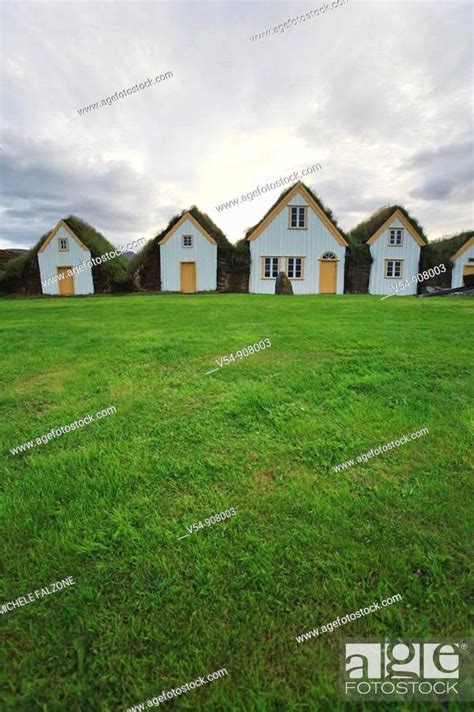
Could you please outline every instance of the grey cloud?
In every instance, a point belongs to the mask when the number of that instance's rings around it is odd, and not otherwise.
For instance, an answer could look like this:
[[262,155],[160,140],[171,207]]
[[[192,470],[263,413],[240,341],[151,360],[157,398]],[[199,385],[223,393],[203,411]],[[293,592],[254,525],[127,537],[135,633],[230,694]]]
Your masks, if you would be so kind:
[[417,178],[418,186],[408,193],[411,197],[426,200],[444,200],[448,198],[461,202],[472,201],[474,178],[474,144],[472,140],[466,140],[438,147],[432,150],[419,151],[409,158],[405,166],[419,172]]
[[472,161],[474,150],[474,141],[471,139],[465,141],[438,147],[432,150],[424,150],[416,153],[406,162],[408,167],[420,168],[433,166],[433,164],[438,164],[442,162],[457,161],[470,155]]
[[2,182],[4,211],[2,215],[2,238],[21,246],[33,244],[62,217],[72,213],[78,215],[104,232],[108,238],[115,232],[134,234],[147,230],[154,223],[161,222],[158,217],[164,207],[157,200],[156,190],[150,179],[143,177],[124,161],[82,160],[80,155],[62,151],[51,140],[47,145],[29,140],[9,132],[1,156]]

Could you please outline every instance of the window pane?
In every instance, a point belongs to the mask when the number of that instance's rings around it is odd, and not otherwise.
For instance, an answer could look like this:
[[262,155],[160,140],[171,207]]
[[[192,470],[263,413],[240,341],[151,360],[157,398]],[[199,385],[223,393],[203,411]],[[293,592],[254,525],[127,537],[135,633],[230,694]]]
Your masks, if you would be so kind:
[[290,227],[295,228],[304,228],[306,221],[306,211],[305,207],[297,206],[290,206]]

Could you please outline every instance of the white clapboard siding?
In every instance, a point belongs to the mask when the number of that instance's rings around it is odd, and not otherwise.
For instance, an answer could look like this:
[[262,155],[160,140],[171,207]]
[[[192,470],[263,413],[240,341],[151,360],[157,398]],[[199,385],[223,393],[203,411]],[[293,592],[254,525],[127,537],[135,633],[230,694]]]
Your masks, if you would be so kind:
[[[85,260],[86,262],[91,259],[91,254],[89,250],[82,247],[62,224],[44,251],[38,251],[38,262],[39,266],[42,290],[43,294],[54,295],[59,295],[59,282],[56,280],[51,284],[44,284],[44,281],[57,275],[57,268],[66,266],[71,267],[77,267]],[[83,271],[72,277],[74,284],[74,293],[77,295],[94,294],[94,287],[91,267],[86,267]],[[59,242],[60,238],[67,238],[69,243],[69,251],[59,251]]]
[[[319,261],[324,252],[330,251],[336,254],[338,260],[337,275],[337,294],[342,294],[344,290],[344,265],[346,248],[337,241],[312,208],[308,206],[308,230],[294,230],[288,229],[288,208],[286,205],[255,240],[250,240],[251,267],[250,271],[249,292],[253,293],[270,294],[275,294],[275,278],[266,279],[262,277],[262,257],[303,257],[303,279],[290,279],[295,294],[312,294],[319,293]],[[308,205],[307,200],[298,191],[287,205]],[[283,266],[283,272],[287,269]]]
[[[369,246],[373,261],[370,272],[369,289],[369,294],[384,295],[393,294],[398,280],[410,279],[419,273],[420,251],[420,246],[397,217],[387,227],[375,241]],[[385,263],[387,259],[403,260],[401,277],[394,279],[385,277]],[[403,235],[403,244],[399,246],[392,246],[388,245],[389,237],[389,228],[404,228]],[[404,296],[417,294],[417,283],[415,282],[397,293]]]
[[[197,291],[215,291],[217,286],[217,245],[209,242],[188,218],[164,243],[159,246],[161,267],[161,291],[181,291],[180,278],[180,262],[196,262],[196,285]],[[193,235],[193,247],[187,248],[182,246],[182,235]]]
[[474,266],[474,244],[473,244],[465,250],[454,262],[454,266],[452,272],[452,279],[451,286],[453,289],[463,286],[463,279],[464,269],[467,264]]

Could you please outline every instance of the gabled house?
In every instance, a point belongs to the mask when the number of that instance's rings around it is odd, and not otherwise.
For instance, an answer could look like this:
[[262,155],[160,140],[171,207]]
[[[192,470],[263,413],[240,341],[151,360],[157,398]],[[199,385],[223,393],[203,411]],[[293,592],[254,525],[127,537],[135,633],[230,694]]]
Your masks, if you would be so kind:
[[84,295],[99,292],[124,291],[129,289],[128,265],[125,259],[119,255],[113,256],[115,249],[105,238],[86,222],[72,215],[64,219],[61,219],[53,229],[44,235],[32,249],[7,263],[5,267],[3,286],[9,292],[66,296],[73,295]]
[[[410,279],[419,273],[421,247],[426,245],[427,241],[422,229],[414,219],[410,217],[405,209],[396,205],[383,208],[375,213],[367,220],[359,224],[348,236],[351,246],[358,246],[360,253],[363,249],[368,251],[367,258],[361,252],[360,261],[361,266],[365,266],[368,278],[368,291],[372,294],[383,295],[394,294],[397,281]],[[417,281],[406,286],[400,293],[404,295],[417,294]]]
[[141,290],[166,291],[188,293],[221,290],[226,288],[229,276],[228,271],[228,257],[231,250],[231,244],[222,232],[207,215],[194,206],[172,218],[167,227],[152,240],[148,242],[132,261],[131,266],[136,287]]
[[451,288],[458,288],[466,285],[464,279],[466,275],[474,275],[474,235],[471,235],[461,247],[450,258],[453,265],[451,280]]
[[98,292],[118,291],[128,287],[128,267],[127,262],[104,237],[86,222],[74,216],[70,216],[64,220],[60,220],[53,230],[40,241],[37,255],[43,294],[67,296],[92,294]]
[[[94,294],[94,285],[92,275],[92,266],[87,267],[87,261],[91,261],[91,252],[75,233],[65,220],[60,220],[40,246],[38,252],[38,261],[43,294],[58,295],[64,296]],[[79,267],[85,263],[84,268],[79,272]]]
[[[405,211],[398,207],[395,207],[367,241],[373,261],[371,267],[369,283],[369,293],[383,295],[392,294],[397,281],[409,279],[419,273],[420,255],[421,247],[428,243]],[[401,293],[407,296],[417,294],[417,282],[412,282]]]
[[186,211],[174,226],[166,231],[158,243],[160,252],[161,272],[161,290],[186,293],[192,293],[206,291],[215,291],[217,287],[217,243],[214,238],[189,211]]
[[330,212],[304,183],[299,182],[283,192],[259,223],[247,231],[246,238],[250,246],[250,267],[249,292],[254,293],[271,294],[275,293],[275,280],[279,272],[284,271],[291,282],[295,294],[344,293],[344,273],[345,251],[348,244]]

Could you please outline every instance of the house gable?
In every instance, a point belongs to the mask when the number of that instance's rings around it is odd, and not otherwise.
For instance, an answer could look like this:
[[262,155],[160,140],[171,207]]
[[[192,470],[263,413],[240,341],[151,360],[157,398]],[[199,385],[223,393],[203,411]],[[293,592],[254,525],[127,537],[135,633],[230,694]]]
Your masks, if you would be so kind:
[[371,245],[388,229],[393,226],[393,223],[398,220],[418,245],[425,246],[425,242],[419,234],[400,210],[396,209],[382,225],[378,229],[366,242],[367,245]]
[[474,236],[473,236],[463,244],[451,258],[450,258],[452,262],[456,261],[459,257],[461,257],[464,252],[472,246],[474,245]]
[[44,252],[47,247],[51,242],[57,233],[61,229],[59,228],[64,228],[84,251],[89,252],[88,248],[84,244],[77,236],[74,232],[65,221],[61,219],[53,229],[48,236],[39,249],[38,252]]
[[188,220],[189,220],[205,239],[210,243],[214,245],[218,245],[216,241],[200,224],[189,211],[183,214],[180,219],[166,234],[158,243],[160,245],[164,245],[172,236],[176,231],[180,229],[183,224]]
[[252,241],[256,240],[273,220],[286,208],[290,205],[295,197],[299,195],[303,198],[305,202],[313,211],[340,245],[344,246],[348,246],[348,244],[338,229],[319,206],[302,183],[297,183],[284,197],[280,202],[277,202],[267,215],[247,237],[247,240]]

